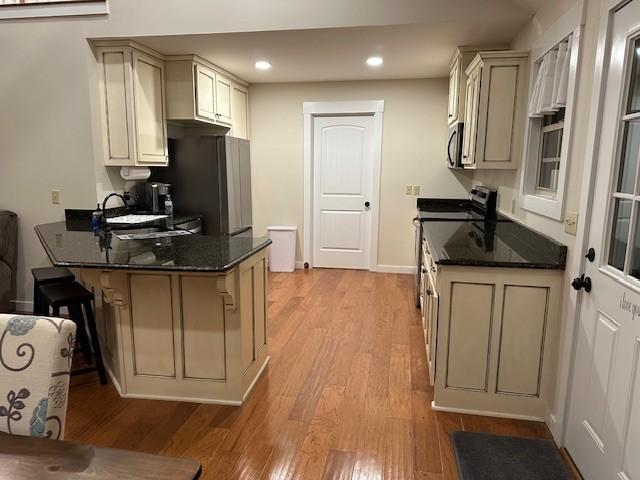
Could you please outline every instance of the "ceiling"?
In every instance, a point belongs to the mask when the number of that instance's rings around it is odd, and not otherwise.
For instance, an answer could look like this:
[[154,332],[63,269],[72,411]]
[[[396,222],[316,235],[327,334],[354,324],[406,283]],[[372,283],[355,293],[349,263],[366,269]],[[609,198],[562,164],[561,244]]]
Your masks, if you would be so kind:
[[[297,29],[230,33],[136,37],[135,40],[165,54],[198,54],[250,83],[358,80],[438,77],[447,76],[449,61],[456,47],[462,45],[493,46],[508,45],[522,27],[539,7],[542,0],[468,0],[468,10],[460,10],[460,15],[438,11],[438,21],[396,25],[331,28]],[[375,68],[367,67],[365,59],[372,55],[384,57],[384,66]],[[267,60],[274,66],[265,72],[254,68],[255,60]],[[495,11],[501,5],[511,13]]]

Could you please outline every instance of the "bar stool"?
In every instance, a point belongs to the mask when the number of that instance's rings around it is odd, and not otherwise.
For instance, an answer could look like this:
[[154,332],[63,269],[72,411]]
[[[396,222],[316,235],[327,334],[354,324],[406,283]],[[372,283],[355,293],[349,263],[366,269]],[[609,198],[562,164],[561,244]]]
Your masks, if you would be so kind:
[[[91,353],[95,361],[96,367],[81,369],[71,373],[75,375],[97,370],[101,385],[107,385],[107,379],[101,353],[95,319],[91,304],[94,297],[91,292],[76,282],[45,285],[40,287],[46,314],[49,315],[49,306],[53,311],[53,316],[59,316],[61,307],[66,307],[69,311],[70,318],[77,325],[77,334],[87,363],[91,364]],[[89,330],[90,342],[86,330],[87,325]]]
[[40,287],[47,284],[64,283],[73,282],[75,279],[74,275],[65,267],[44,267],[31,269],[34,280],[33,307],[33,315],[45,315],[45,307],[42,301],[43,299],[40,291]]

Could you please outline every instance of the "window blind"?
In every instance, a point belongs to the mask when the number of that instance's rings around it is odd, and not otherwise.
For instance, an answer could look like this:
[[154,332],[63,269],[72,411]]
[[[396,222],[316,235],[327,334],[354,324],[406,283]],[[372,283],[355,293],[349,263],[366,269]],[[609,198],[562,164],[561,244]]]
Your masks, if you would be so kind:
[[528,114],[531,118],[535,118],[553,114],[566,106],[569,70],[571,53],[571,36],[547,52],[540,63],[537,73],[529,104]]

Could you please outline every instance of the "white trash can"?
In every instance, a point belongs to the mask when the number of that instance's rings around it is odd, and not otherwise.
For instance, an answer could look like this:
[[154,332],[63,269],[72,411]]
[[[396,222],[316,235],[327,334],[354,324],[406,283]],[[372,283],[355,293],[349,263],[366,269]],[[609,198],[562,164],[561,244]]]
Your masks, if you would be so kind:
[[296,240],[297,234],[297,226],[267,226],[268,236],[273,242],[269,248],[269,270],[273,272],[293,272],[295,268]]

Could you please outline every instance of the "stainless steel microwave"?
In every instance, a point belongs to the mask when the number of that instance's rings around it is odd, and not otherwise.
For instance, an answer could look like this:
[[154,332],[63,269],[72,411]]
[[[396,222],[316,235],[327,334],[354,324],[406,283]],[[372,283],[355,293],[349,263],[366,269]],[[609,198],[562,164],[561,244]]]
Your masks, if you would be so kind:
[[462,161],[463,129],[463,122],[456,122],[450,127],[447,144],[447,165],[449,168],[456,169],[463,168]]

